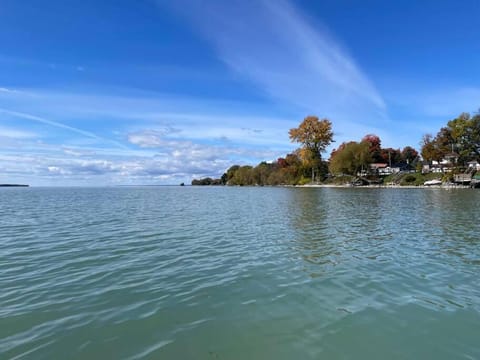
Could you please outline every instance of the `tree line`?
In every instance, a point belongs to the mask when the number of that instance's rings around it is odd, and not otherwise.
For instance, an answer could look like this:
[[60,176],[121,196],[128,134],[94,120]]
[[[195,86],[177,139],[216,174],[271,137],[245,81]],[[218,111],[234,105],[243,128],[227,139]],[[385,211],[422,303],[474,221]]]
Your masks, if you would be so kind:
[[429,161],[440,161],[450,156],[455,158],[457,165],[464,166],[470,161],[478,160],[480,156],[480,112],[474,115],[467,113],[462,113],[456,118],[449,121],[445,126],[441,128],[435,136],[431,134],[425,134],[422,139],[421,146],[421,154],[424,160]]
[[329,162],[329,167],[330,173],[336,175],[343,174],[354,175],[358,173],[372,173],[370,165],[375,163],[388,165],[390,167],[407,167],[409,164],[411,168],[415,166],[419,159],[417,151],[412,146],[407,146],[402,149],[386,148],[382,148],[381,144],[381,140],[377,135],[369,134],[364,136],[360,142],[352,141],[342,143],[338,148],[332,151]]
[[419,169],[421,157],[426,161],[441,160],[450,153],[454,151],[458,152],[458,162],[464,164],[469,161],[478,159],[480,155],[480,114],[474,115],[463,113],[458,117],[448,122],[446,126],[441,128],[435,137],[429,134],[424,135],[422,139],[420,155],[414,147],[407,146],[402,149],[386,148],[382,147],[380,138],[374,134],[367,134],[359,141],[344,142],[332,151],[328,159],[324,159],[322,155],[334,141],[331,121],[327,119],[320,119],[315,116],[307,116],[298,127],[289,130],[290,141],[300,143],[300,147],[293,152],[272,162],[262,162],[255,166],[245,165],[233,165],[218,179],[206,178],[192,181],[192,185],[299,185],[323,182],[332,177],[345,175],[354,176],[361,174],[372,177],[379,177],[371,165],[377,163],[386,166]]

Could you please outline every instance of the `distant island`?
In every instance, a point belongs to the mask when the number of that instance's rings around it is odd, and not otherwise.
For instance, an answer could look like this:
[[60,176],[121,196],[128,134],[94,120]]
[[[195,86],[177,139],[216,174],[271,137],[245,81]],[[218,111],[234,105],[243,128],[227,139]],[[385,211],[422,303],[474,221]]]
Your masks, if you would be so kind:
[[287,185],[291,186],[306,185],[351,186],[425,186],[456,185],[468,187],[480,187],[480,112],[475,114],[463,113],[440,129],[436,135],[425,134],[421,140],[420,152],[407,145],[403,149],[383,148],[379,136],[367,133],[359,142],[355,141],[344,142],[331,152],[329,159],[325,160],[322,155],[333,141],[332,123],[327,119],[320,120],[317,116],[307,116],[297,128],[290,129],[289,134],[290,140],[302,145],[292,153],[271,162],[262,162],[255,166],[245,165],[233,165],[219,178],[207,177],[193,180],[191,185],[208,185],[267,186]]
[[25,184],[0,184],[0,187],[29,187],[29,185]]

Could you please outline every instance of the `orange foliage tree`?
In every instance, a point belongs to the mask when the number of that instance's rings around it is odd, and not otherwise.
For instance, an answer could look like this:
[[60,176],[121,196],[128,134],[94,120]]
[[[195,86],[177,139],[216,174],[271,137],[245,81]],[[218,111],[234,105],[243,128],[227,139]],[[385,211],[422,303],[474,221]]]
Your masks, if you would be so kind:
[[315,169],[319,168],[321,160],[321,153],[325,151],[328,146],[333,142],[333,138],[332,123],[327,119],[318,120],[320,119],[315,116],[307,116],[297,128],[293,128],[289,130],[289,135],[292,142],[296,142],[302,145],[300,153],[303,161],[311,167],[312,171],[312,183],[315,179]]

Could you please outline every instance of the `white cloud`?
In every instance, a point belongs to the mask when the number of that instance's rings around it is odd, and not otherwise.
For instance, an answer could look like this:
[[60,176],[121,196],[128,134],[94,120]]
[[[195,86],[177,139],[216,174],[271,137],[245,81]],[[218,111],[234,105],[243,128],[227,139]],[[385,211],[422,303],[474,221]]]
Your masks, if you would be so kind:
[[48,166],[47,168],[48,172],[52,173],[53,174],[66,175],[70,175],[71,173],[57,166]]
[[154,131],[147,129],[142,132],[138,131],[132,139],[135,144],[149,146],[149,150],[135,149],[130,150],[85,148],[58,146],[25,139],[21,148],[3,146],[0,155],[0,180],[11,181],[16,179],[26,182],[36,185],[60,184],[67,185],[98,184],[137,184],[189,182],[192,178],[205,176],[218,177],[229,167],[234,164],[255,164],[263,160],[272,160],[285,154],[284,152],[247,146],[235,146],[228,143],[224,145],[210,145],[182,139],[163,139]]
[[[164,100],[153,97],[141,98],[115,96],[53,93],[48,91],[33,90],[17,96],[18,104],[37,104],[40,113],[45,114],[58,111],[57,118],[62,111],[54,106],[73,104],[83,108],[94,109],[92,117],[87,117],[87,122],[105,118],[116,119],[108,124],[109,131],[117,138],[126,141],[121,147],[105,146],[111,142],[96,134],[39,116],[0,108],[0,113],[7,115],[7,120],[24,128],[32,121],[45,125],[73,132],[93,141],[81,143],[59,132],[51,132],[56,136],[55,143],[44,143],[51,138],[24,139],[20,145],[2,143],[1,149],[16,157],[16,161],[0,158],[0,166],[8,167],[9,171],[25,177],[29,174],[45,181],[57,179],[63,184],[86,181],[107,183],[160,181],[167,182],[168,177],[188,182],[194,176],[218,176],[233,164],[255,164],[264,160],[271,160],[284,155],[295,147],[289,143],[287,131],[296,121],[253,115],[238,114],[229,107],[225,110],[213,101],[202,111],[195,112],[187,106],[181,106],[186,112],[178,113],[171,111],[179,104],[188,105],[188,101],[177,97],[163,110]],[[65,119],[84,118],[83,113],[75,110],[62,112]],[[122,116],[130,121],[116,121],[118,115]],[[28,121],[21,122],[15,119],[23,119]],[[238,108],[246,108],[237,103]]]
[[145,148],[154,148],[167,147],[171,145],[171,141],[166,140],[165,137],[170,133],[163,130],[157,130],[147,129],[141,131],[130,133],[127,136],[128,141],[132,144]]
[[[214,145],[210,145],[203,143],[195,142],[191,140],[177,139],[168,138],[164,133],[154,130],[146,129],[144,130],[135,132],[127,135],[129,142],[140,147],[146,148],[167,149],[174,149],[178,155],[179,150],[190,149],[194,153],[206,154],[206,151],[214,153],[229,154],[239,154],[248,153],[255,154],[256,152],[252,147],[245,144],[242,146],[238,146],[224,141],[223,145],[218,144]],[[241,129],[240,131],[248,133],[249,129]],[[263,154],[268,153],[264,151],[259,151],[258,153]]]
[[150,148],[154,148],[164,146],[165,142],[162,138],[161,134],[153,130],[145,131],[134,133],[128,135],[128,141],[133,144],[141,147]]
[[77,149],[69,147],[65,147],[64,146],[63,151],[66,155],[76,156],[74,157],[90,156],[95,155],[95,151],[84,149]]

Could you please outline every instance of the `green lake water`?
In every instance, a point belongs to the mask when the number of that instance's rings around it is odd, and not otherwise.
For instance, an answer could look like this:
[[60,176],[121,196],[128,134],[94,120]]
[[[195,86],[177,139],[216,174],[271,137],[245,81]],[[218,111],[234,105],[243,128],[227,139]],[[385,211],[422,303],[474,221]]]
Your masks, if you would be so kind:
[[405,189],[255,188],[213,187],[141,187],[133,188],[44,188],[0,189],[0,359],[480,359],[480,190]]

